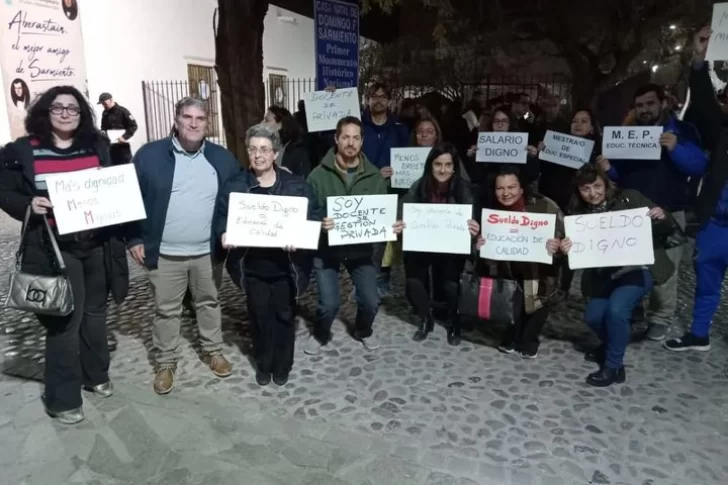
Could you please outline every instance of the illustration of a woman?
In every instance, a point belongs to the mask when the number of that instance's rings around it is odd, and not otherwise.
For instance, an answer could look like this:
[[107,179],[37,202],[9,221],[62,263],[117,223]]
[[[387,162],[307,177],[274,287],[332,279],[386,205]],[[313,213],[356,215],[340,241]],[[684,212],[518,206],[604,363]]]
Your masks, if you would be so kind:
[[77,0],[61,0],[61,2],[64,13],[68,19],[72,21],[75,20],[78,14],[78,9]]
[[22,136],[25,132],[24,127],[24,122],[30,101],[30,93],[29,88],[26,82],[19,78],[15,78],[10,85],[10,101],[9,105],[10,117],[10,125],[12,139]]

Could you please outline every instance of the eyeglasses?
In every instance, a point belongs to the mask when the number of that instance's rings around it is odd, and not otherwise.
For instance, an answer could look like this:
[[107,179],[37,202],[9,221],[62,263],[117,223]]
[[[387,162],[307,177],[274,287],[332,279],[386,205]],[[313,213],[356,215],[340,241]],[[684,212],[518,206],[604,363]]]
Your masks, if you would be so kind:
[[69,116],[76,116],[80,115],[81,111],[80,107],[76,106],[70,106],[52,105],[49,110],[50,113],[56,115],[62,115],[65,110]]
[[417,130],[416,134],[419,135],[423,136],[428,135],[436,135],[436,132],[433,130]]
[[254,155],[257,153],[259,153],[263,155],[268,155],[272,153],[274,149],[267,147],[263,147],[259,148],[253,147],[248,147],[247,151],[249,155]]

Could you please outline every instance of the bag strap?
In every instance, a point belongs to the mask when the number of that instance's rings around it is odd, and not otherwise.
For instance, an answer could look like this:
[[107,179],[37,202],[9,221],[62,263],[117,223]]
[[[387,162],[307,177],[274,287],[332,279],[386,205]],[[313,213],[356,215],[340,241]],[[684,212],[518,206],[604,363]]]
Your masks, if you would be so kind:
[[[21,237],[19,247],[16,253],[16,270],[20,270],[25,247],[27,230],[29,225],[32,208],[30,203],[26,209],[21,232]],[[50,226],[47,216],[43,214],[44,225],[47,231],[56,260],[61,271],[65,271],[66,266],[56,239],[52,229]]]

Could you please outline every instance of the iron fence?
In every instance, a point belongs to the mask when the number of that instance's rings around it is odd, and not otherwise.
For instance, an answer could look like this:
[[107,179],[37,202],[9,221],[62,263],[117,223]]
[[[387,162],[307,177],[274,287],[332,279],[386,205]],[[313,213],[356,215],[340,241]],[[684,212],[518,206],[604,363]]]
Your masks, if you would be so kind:
[[[495,101],[509,93],[527,93],[533,102],[545,94],[556,96],[567,111],[571,103],[571,83],[567,76],[555,75],[520,77],[492,75],[485,77],[481,83],[464,83],[448,85],[410,85],[393,86],[392,108],[395,109],[403,98],[418,98],[436,95],[451,102],[455,102],[462,108],[472,96],[475,91],[480,91],[487,100]],[[174,106],[181,99],[188,96],[195,96],[204,99],[209,103],[210,120],[209,138],[225,146],[225,131],[222,122],[219,89],[215,79],[203,80],[191,84],[189,80],[167,81],[142,81],[142,88],[148,141],[156,140],[168,136],[173,126]],[[279,74],[270,74],[264,82],[266,106],[276,105],[286,108],[292,113],[298,111],[298,102],[304,98],[305,94],[316,90],[316,80],[312,78],[291,79]],[[362,95],[369,83],[360,85]]]

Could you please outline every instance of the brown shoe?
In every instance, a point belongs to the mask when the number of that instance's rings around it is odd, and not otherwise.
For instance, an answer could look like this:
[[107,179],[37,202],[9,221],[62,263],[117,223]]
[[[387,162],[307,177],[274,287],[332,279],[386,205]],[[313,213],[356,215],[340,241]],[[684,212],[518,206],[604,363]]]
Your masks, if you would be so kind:
[[232,366],[230,362],[221,354],[214,354],[216,355],[211,355],[206,358],[206,362],[209,366],[215,376],[222,378],[229,377],[232,373]]
[[171,392],[174,387],[175,371],[175,367],[160,367],[156,373],[153,385],[154,391],[158,394],[165,395]]

